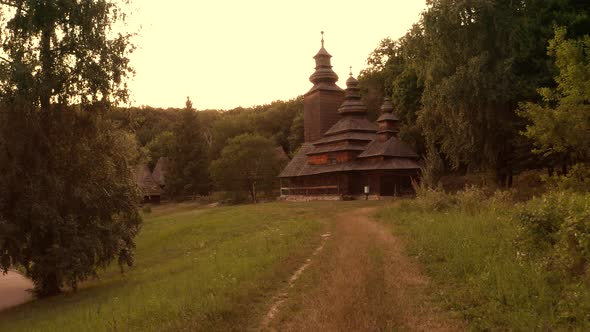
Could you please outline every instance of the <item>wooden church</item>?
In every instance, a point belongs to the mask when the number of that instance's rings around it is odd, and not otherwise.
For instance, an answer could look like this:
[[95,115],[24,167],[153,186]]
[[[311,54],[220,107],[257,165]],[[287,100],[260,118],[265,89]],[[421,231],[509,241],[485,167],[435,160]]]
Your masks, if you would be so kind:
[[390,99],[385,98],[381,110],[381,115],[375,124],[367,119],[367,110],[361,99],[359,92],[359,83],[350,73],[345,91],[337,86],[338,76],[332,69],[331,56],[324,47],[323,36],[321,48],[314,58],[316,63],[315,72],[309,77],[314,86],[304,96],[304,133],[305,141],[299,151],[278,177],[281,179],[281,198],[286,199],[339,199],[359,197],[376,198],[383,196],[395,196],[413,193],[412,180],[417,178],[420,172],[419,157],[410,147],[398,138],[398,119],[394,112]]

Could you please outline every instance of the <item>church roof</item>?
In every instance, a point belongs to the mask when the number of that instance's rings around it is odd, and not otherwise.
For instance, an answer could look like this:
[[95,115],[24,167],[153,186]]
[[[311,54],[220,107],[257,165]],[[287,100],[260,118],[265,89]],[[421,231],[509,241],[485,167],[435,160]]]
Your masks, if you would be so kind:
[[397,137],[392,137],[388,140],[383,142],[377,139],[373,141],[367,145],[365,151],[358,156],[358,158],[377,157],[377,156],[390,157],[418,158],[419,156],[405,143],[396,138]]
[[321,165],[314,165],[307,163],[307,154],[312,150],[313,146],[309,143],[305,143],[290,163],[278,177],[283,178],[314,175],[337,172],[373,170],[413,170],[421,168],[416,161],[408,158],[393,158],[385,160],[370,159],[364,160],[357,160],[345,163]]
[[324,41],[323,36],[324,32],[322,31],[321,47],[317,54],[314,57],[316,63],[315,72],[311,75],[309,79],[314,85],[308,93],[316,90],[321,87],[325,89],[331,89],[341,91],[341,89],[334,84],[338,81],[338,76],[332,69],[331,60],[331,56],[324,47]]
[[324,134],[327,136],[333,135],[348,131],[352,131],[377,132],[377,127],[374,123],[369,121],[366,117],[348,116],[341,119]]
[[335,135],[325,136],[321,139],[313,143],[313,145],[320,145],[329,143],[333,143],[343,141],[364,141],[369,142],[375,139],[375,132],[343,132]]
[[384,113],[378,118],[377,122],[388,121],[398,121],[399,119],[395,114],[389,113]]
[[347,144],[332,145],[322,146],[318,146],[311,150],[307,155],[313,155],[326,153],[330,152],[345,151],[364,151],[365,149],[365,145],[361,145],[353,144],[345,143]]
[[347,88],[345,89],[346,93],[344,101],[338,110],[339,113],[343,115],[353,114],[357,114],[365,116],[367,111],[366,107],[362,101],[360,94],[359,81],[354,78],[352,72],[352,66],[351,68],[350,77],[346,80]]
[[292,177],[299,176],[303,169],[307,164],[307,154],[313,150],[313,145],[309,143],[304,143],[300,148],[296,155],[292,158],[290,162],[283,170],[279,175],[279,177]]

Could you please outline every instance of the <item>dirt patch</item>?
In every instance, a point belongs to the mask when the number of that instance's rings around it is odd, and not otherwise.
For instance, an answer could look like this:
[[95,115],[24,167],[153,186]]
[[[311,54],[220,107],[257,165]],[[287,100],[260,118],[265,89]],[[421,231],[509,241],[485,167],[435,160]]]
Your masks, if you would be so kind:
[[33,299],[33,295],[29,290],[33,288],[33,283],[28,279],[18,273],[12,271],[8,271],[8,274],[5,275],[0,271],[0,311],[31,301]]
[[430,301],[426,291],[428,280],[421,272],[418,264],[412,259],[404,255],[404,247],[402,241],[393,234],[389,228],[370,219],[369,216],[374,212],[374,208],[362,208],[336,217],[332,225],[332,240],[327,243],[326,249],[317,255],[306,273],[286,298],[279,313],[275,313],[263,328],[267,330],[292,331],[320,330],[325,331],[379,331],[400,330],[423,331],[449,331],[464,330],[464,324],[451,318]]

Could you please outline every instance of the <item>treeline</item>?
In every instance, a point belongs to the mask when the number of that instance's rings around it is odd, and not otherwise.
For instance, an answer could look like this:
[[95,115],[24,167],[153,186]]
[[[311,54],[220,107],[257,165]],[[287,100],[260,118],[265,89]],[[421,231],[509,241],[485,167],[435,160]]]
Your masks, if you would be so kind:
[[554,169],[566,174],[571,166],[589,161],[590,113],[590,50],[588,41],[590,29],[590,3],[586,0],[465,0],[430,0],[419,21],[400,40],[383,39],[367,60],[369,66],[360,77],[368,107],[375,109],[385,93],[390,95],[401,120],[401,138],[412,144],[426,159],[426,170],[435,182],[438,175],[451,170],[468,171],[494,171],[500,185],[511,185],[512,175],[528,169],[546,168],[551,174]]
[[[298,97],[288,101],[276,101],[269,104],[245,108],[239,107],[228,111],[218,110],[196,110],[189,98],[184,108],[171,108],[165,109],[146,107],[119,108],[111,112],[111,117],[122,129],[135,134],[138,153],[136,163],[147,163],[152,170],[161,157],[167,157],[170,161],[167,179],[166,191],[171,197],[197,194],[204,195],[216,189],[249,193],[252,199],[256,199],[256,191],[252,192],[252,186],[258,185],[258,189],[270,190],[280,167],[284,166],[285,156],[294,154],[303,141],[303,97]],[[226,169],[226,173],[211,168],[212,163],[222,157],[224,149],[240,151],[251,151],[250,155],[241,158],[257,160],[259,164],[253,165],[248,174],[237,175],[244,162],[233,165],[235,169]],[[226,160],[216,163],[220,167],[236,161]],[[235,153],[226,153],[224,159],[236,157]],[[267,152],[273,150],[276,155],[270,156]],[[212,172],[218,176],[211,177]]]

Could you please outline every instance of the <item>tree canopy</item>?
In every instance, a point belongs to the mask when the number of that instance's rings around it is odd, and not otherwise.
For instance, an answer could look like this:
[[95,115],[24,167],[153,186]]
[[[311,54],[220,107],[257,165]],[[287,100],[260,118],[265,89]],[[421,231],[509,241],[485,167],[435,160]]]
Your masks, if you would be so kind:
[[455,1],[451,0],[429,0],[420,20],[400,40],[384,39],[368,60],[369,68],[362,73],[360,80],[365,92],[365,98],[374,103],[385,93],[390,94],[401,119],[401,138],[407,140],[423,153],[427,150],[441,155],[449,167],[469,169],[491,169],[504,176],[529,165],[522,164],[531,156],[531,142],[519,135],[526,123],[516,112],[519,102],[536,100],[536,88],[552,85],[553,64],[546,52],[548,42],[552,37],[554,25],[566,26],[574,37],[590,30],[590,12],[587,2],[578,0],[518,0],[500,0],[496,1],[480,0]]
[[529,102],[522,105],[520,114],[529,120],[530,124],[526,128],[525,135],[534,140],[537,147],[535,152],[547,155],[557,154],[566,156],[571,163],[585,162],[590,161],[590,34],[576,39],[567,39],[567,28],[558,28],[555,32],[555,37],[551,40],[548,50],[549,55],[555,58],[558,73],[555,77],[556,87],[545,87],[537,90],[542,97],[542,101],[538,103]]
[[276,177],[285,164],[277,151],[277,146],[270,140],[259,135],[253,134],[243,134],[229,140],[227,146],[223,148],[220,157],[212,162],[210,167],[211,171],[211,175],[218,188],[229,191],[241,191],[248,192],[253,203],[257,201],[257,193],[262,189],[267,189],[276,181]]
[[106,114],[113,103],[127,100],[128,94],[124,79],[133,73],[127,56],[133,49],[129,35],[114,34],[111,27],[122,18],[123,12],[117,2],[104,0],[61,0],[57,1],[7,0],[0,3],[2,29],[0,67],[0,188],[0,269],[5,270],[19,265],[34,282],[37,294],[42,297],[59,293],[64,285],[75,288],[79,282],[97,274],[97,269],[106,266],[115,258],[122,267],[133,263],[134,236],[139,232],[141,221],[138,211],[138,194],[131,175],[131,165],[136,157],[134,141],[116,127]]
[[172,135],[172,139],[169,158],[171,163],[169,172],[166,179],[167,184],[166,191],[173,196],[204,194],[208,193],[210,185],[208,170],[208,147],[205,141],[200,120],[199,115],[194,109],[191,101],[187,98],[186,108],[181,111],[179,121],[174,128]]

